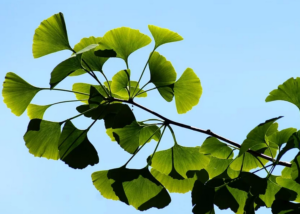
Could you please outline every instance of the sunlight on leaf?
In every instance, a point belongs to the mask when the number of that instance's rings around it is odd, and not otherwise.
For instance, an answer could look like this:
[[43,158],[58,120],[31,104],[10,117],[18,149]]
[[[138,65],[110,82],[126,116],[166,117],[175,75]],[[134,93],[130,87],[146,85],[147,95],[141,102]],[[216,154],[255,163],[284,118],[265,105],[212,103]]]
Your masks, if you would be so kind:
[[4,102],[11,111],[13,113],[17,116],[20,116],[26,109],[35,95],[42,89],[35,87],[31,85],[17,75],[11,72],[10,72],[6,74],[5,79],[3,85],[2,95],[4,98]]
[[150,78],[150,82],[151,82],[157,87],[159,92],[164,99],[169,102],[172,101],[174,95],[173,88],[172,84],[174,84],[176,79],[177,74],[170,61],[167,61],[165,57],[161,55],[157,52],[154,52],[151,57],[149,61]]
[[130,70],[125,70],[127,69],[123,70],[122,70],[115,74],[112,78],[111,87],[112,93],[116,93],[123,89],[127,88],[128,87],[128,83],[130,78]]
[[61,126],[59,123],[55,122],[47,121],[39,119],[32,119],[29,123],[27,131],[24,136],[24,140],[26,143],[27,148],[28,148],[30,153],[37,157],[44,157],[48,159],[52,159],[57,160],[59,159],[59,153],[58,146],[61,130]]
[[233,151],[232,150],[227,144],[223,143],[216,138],[214,137],[208,137],[203,143],[200,148],[200,153],[207,154],[215,157],[221,159],[232,159],[233,155]]
[[164,44],[167,43],[179,41],[183,40],[183,39],[179,34],[172,31],[168,29],[159,27],[152,25],[148,25],[148,27],[155,41],[155,48],[159,47],[159,46]]
[[186,113],[186,112],[190,111],[193,107],[197,105],[200,99],[202,93],[202,89],[201,85],[200,80],[191,68],[187,68],[182,75],[176,82],[174,85],[174,92],[177,111],[180,114]]
[[[95,172],[92,174],[92,178],[94,185],[104,197],[115,200],[119,200],[129,205],[133,206],[137,209],[142,211],[154,207],[158,208],[162,208],[168,205],[171,200],[169,195],[165,188],[151,175],[147,167],[139,170],[135,169],[128,169],[124,167],[108,170]],[[112,188],[108,187],[109,184]]]
[[140,33],[140,31],[139,30],[135,30],[127,27],[121,27],[109,31],[104,35],[102,39],[99,43],[99,45],[95,50],[97,53],[97,50],[112,50],[116,52],[118,57],[123,59],[127,62],[129,55],[135,51],[149,44],[150,44],[151,40],[147,35]]
[[72,51],[72,49],[69,44],[66,27],[63,15],[62,13],[58,13],[41,22],[39,26],[35,31],[34,37],[33,40],[33,48],[32,46],[33,54],[34,58],[38,58],[48,54],[67,49]]
[[299,97],[300,91],[300,79],[299,77],[295,78],[297,79],[291,78],[286,81],[281,85],[278,86],[278,89],[276,89],[270,92],[269,96],[267,97],[265,101],[268,102],[279,100],[286,101],[295,104],[300,110],[300,101]]
[[43,116],[45,112],[51,105],[42,105],[44,106],[33,104],[29,104],[29,106],[27,108],[27,114],[30,119],[43,119]]
[[57,65],[53,70],[51,74],[50,84],[50,88],[52,89],[59,83],[69,75],[78,69],[82,68],[81,63],[81,53],[80,55],[76,55],[71,57]]
[[[72,90],[78,92],[84,93],[86,94],[90,94],[90,90],[91,86],[92,86],[97,89],[100,94],[104,97],[107,97],[106,93],[100,85],[93,85],[86,83],[77,83],[73,84]],[[81,101],[84,103],[88,103],[89,95],[80,94],[76,93],[74,93],[77,99],[80,100],[87,100],[85,101]]]

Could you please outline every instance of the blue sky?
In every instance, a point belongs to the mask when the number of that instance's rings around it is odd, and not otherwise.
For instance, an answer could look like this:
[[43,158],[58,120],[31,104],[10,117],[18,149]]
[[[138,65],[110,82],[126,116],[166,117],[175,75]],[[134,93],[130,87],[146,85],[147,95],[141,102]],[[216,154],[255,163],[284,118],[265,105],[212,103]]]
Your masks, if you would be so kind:
[[[157,50],[173,63],[179,77],[187,67],[191,67],[201,79],[203,94],[198,105],[185,115],[177,115],[174,102],[166,103],[156,91],[150,92],[147,99],[139,99],[137,102],[174,120],[204,129],[210,129],[216,133],[241,144],[249,131],[258,124],[273,117],[285,116],[278,121],[280,129],[291,127],[299,128],[300,111],[291,104],[284,102],[264,103],[267,94],[289,78],[299,76],[300,64],[300,26],[299,1],[220,1],[118,1],[95,1],[91,0],[79,1],[59,1],[55,0],[34,1],[0,0],[0,20],[1,62],[0,77],[2,82],[6,73],[10,71],[14,72],[35,86],[48,87],[51,70],[60,62],[70,56],[70,52],[64,51],[37,59],[33,59],[31,47],[34,31],[41,21],[61,11],[65,17],[70,43],[73,47],[82,37],[103,36],[108,30],[118,27],[125,26],[137,29],[150,36],[147,25],[151,24],[170,29],[183,36],[183,41],[162,46]],[[119,167],[125,163],[129,157],[115,142],[111,142],[106,134],[102,122],[96,123],[88,136],[97,149],[100,159],[99,165],[80,170],[73,170],[62,162],[33,157],[28,151],[23,140],[29,119],[25,113],[19,118],[12,114],[5,104],[0,101],[1,153],[0,159],[1,167],[0,188],[0,213],[7,214],[94,213],[141,213],[121,202],[104,199],[92,184],[90,175],[95,171]],[[163,210],[151,209],[144,213],[191,213],[191,197],[189,192],[185,194],[172,194],[172,203]],[[132,71],[133,79],[137,79],[153,47],[153,43],[130,56],[129,63]],[[61,121],[76,114],[75,103],[52,107],[45,113],[45,119],[53,121]],[[207,136],[187,130],[174,127],[179,144],[186,146],[200,146]],[[68,99],[74,99],[73,94],[53,92],[41,92],[32,101],[36,104],[46,104]],[[130,164],[130,167],[139,168],[145,166],[145,159],[154,149],[156,143],[152,142],[144,148]],[[59,84],[58,88],[71,89],[73,82],[95,83],[87,74],[83,76],[70,78]],[[115,59],[105,64],[104,69],[109,78],[125,66],[121,60]],[[169,148],[173,144],[170,133],[166,133],[160,146],[160,150]],[[83,117],[73,120],[77,128],[86,128],[91,122]],[[134,107],[133,110],[139,121],[154,117]],[[296,152],[292,152],[283,158],[287,161],[291,160]],[[142,82],[147,82],[150,73],[146,72]],[[216,213],[231,213],[231,211],[217,211]],[[262,210],[257,213],[270,213],[270,211]],[[280,174],[280,166],[275,173]]]

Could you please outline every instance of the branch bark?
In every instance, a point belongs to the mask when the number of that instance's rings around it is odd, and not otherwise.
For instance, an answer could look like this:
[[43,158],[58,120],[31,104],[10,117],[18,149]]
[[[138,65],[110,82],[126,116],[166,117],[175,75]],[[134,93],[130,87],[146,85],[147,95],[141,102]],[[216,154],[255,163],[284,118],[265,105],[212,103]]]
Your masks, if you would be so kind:
[[[198,128],[181,123],[171,120],[137,103],[132,100],[123,100],[115,98],[113,98],[112,101],[117,101],[131,104],[136,106],[158,117],[162,119],[168,124],[170,124],[184,128],[194,131],[206,134],[214,137],[223,141],[236,147],[241,148],[241,145],[237,143],[218,135],[208,129],[206,130]],[[276,162],[274,161],[276,160],[271,157],[249,149],[247,152],[255,156],[260,157],[264,159],[268,160],[272,162]],[[279,160],[278,165],[286,166],[287,167],[291,167],[291,163],[286,162],[282,161],[280,161]]]

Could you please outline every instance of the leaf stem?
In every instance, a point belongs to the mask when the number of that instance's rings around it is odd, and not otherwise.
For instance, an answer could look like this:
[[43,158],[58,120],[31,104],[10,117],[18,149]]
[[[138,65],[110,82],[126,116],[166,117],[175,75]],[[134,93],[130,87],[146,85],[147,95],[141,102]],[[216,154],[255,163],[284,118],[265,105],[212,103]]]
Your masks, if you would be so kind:
[[173,130],[170,125],[167,125],[172,135],[175,145],[178,145],[175,135],[174,131]]
[[54,89],[46,88],[41,88],[40,89],[45,90],[49,90],[53,91],[51,90],[61,91],[75,93],[89,96],[89,94],[75,91],[70,90],[60,89],[52,88]]
[[145,146],[147,142],[151,139],[152,139],[152,138],[158,130],[159,130],[165,125],[163,124],[162,126],[157,129],[156,130],[146,141],[143,145],[136,150],[130,159],[126,162],[124,166],[126,166],[133,158],[144,146],[144,144]]
[[63,104],[61,103],[73,102],[82,101],[86,101],[89,99],[83,99],[81,100],[70,100],[58,102],[50,104],[50,105]]
[[161,135],[159,140],[156,146],[152,155],[151,156],[150,161],[148,161],[148,166],[151,165],[152,161],[153,158],[160,143],[166,128],[167,127],[163,124],[162,126],[164,126],[164,128]]
[[155,46],[152,52],[151,52],[147,61],[141,74],[137,84],[133,92],[134,95],[136,90],[137,88],[137,87],[139,84],[143,75],[148,64],[150,59],[156,48]]
[[[242,148],[240,147],[242,146],[237,143],[218,135],[210,130],[208,129],[206,130],[198,128],[181,123],[174,121],[171,120],[137,103],[132,100],[125,100],[114,98],[113,97],[112,101],[116,101],[121,102],[132,104],[162,119],[168,123],[168,124],[172,124],[183,128],[202,133],[209,135],[221,140],[238,148]],[[246,151],[251,154],[273,162],[275,160],[270,157],[266,155],[249,149],[249,150]],[[291,167],[291,163],[286,162],[282,161],[279,161],[278,164],[283,166],[290,167]]]
[[89,109],[86,111],[75,116],[60,122],[59,124],[61,125],[62,124],[66,122],[67,121],[72,120],[88,112],[97,108],[98,107],[94,107],[94,108]]

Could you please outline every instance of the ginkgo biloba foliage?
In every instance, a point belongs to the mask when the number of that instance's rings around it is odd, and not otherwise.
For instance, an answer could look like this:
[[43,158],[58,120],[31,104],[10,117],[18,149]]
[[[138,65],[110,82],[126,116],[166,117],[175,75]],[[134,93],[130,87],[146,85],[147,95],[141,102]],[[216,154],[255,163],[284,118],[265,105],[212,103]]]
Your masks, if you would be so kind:
[[[300,213],[300,151],[291,163],[281,161],[282,156],[291,149],[296,148],[300,149],[300,131],[294,128],[289,128],[279,131],[277,121],[280,117],[270,119],[260,124],[250,131],[241,145],[220,136],[208,130],[203,130],[173,121],[135,102],[137,98],[147,97],[147,92],[156,89],[165,100],[169,102],[175,98],[176,109],[179,114],[186,113],[198,104],[202,91],[200,80],[191,68],[187,68],[179,78],[171,63],[158,52],[159,47],[167,43],[176,42],[183,39],[179,34],[167,29],[149,25],[149,29],[155,43],[138,81],[132,80],[128,59],[130,54],[151,43],[151,38],[137,30],[126,27],[117,28],[109,31],[101,37],[84,38],[72,48],[69,43],[63,13],[58,13],[43,21],[35,32],[33,42],[33,57],[37,58],[62,50],[70,50],[72,53],[70,57],[57,65],[52,71],[49,88],[34,87],[12,72],[6,74],[2,92],[5,104],[18,117],[26,110],[30,120],[24,139],[29,152],[35,156],[62,161],[72,168],[79,169],[99,163],[97,151],[87,137],[87,133],[96,122],[103,120],[105,125],[107,135],[133,157],[118,168],[94,172],[91,176],[93,184],[103,197],[123,202],[141,211],[153,208],[165,208],[171,201],[170,193],[187,193],[191,191],[191,211],[196,214],[213,214],[215,205],[221,209],[230,209],[235,213],[251,214],[261,207],[269,207],[274,214],[285,213]],[[266,101],[284,100],[294,104],[300,109],[300,78],[291,78],[270,93]],[[47,121],[43,119],[44,112],[52,106],[63,102],[79,102],[77,109],[78,115],[60,122]],[[177,143],[172,126],[177,126],[210,135],[200,147],[186,147]],[[42,106],[30,103],[34,96],[44,90],[53,90],[73,93],[77,100],[69,100]],[[156,141],[155,149],[145,162],[143,169],[130,169],[126,166],[144,146],[152,140]],[[67,77],[87,74],[97,81],[98,85],[83,83],[74,83],[72,90],[58,89],[57,85]],[[106,78],[103,66],[106,61],[114,57],[124,61],[124,69],[116,72],[111,81]],[[167,128],[174,138],[174,146],[164,151],[156,151]],[[155,118],[139,122],[128,105],[134,105],[154,115]],[[84,131],[75,127],[71,120],[81,115],[92,122]],[[145,85],[140,86],[140,82],[148,65],[151,77]],[[285,166],[280,177],[271,175],[277,165]],[[265,178],[255,175],[259,170],[264,170],[268,173]],[[154,84],[154,88],[143,90],[150,83]],[[96,75],[103,75],[105,81],[101,82]],[[238,154],[234,156],[234,150],[239,150]]]

